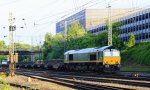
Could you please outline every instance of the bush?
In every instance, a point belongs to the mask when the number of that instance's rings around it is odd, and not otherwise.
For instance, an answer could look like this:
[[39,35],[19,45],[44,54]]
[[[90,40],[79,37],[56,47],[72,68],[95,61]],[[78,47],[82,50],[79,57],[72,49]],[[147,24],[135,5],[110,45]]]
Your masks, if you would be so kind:
[[0,90],[13,90],[11,86],[10,88],[10,85],[6,84],[4,86],[3,84],[0,88]]

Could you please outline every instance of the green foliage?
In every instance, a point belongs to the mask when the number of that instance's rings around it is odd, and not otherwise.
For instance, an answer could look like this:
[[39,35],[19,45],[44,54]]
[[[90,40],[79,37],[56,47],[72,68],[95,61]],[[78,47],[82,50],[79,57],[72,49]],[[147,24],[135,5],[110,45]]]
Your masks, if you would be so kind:
[[96,42],[97,46],[106,46],[108,43],[108,32],[106,31],[102,32],[100,32],[97,36],[97,44]]
[[131,33],[130,36],[129,40],[128,38],[127,46],[128,48],[134,46],[136,41],[135,42],[135,37],[133,33]]
[[11,86],[6,84],[7,85],[2,85],[0,88],[0,90],[13,90]]
[[[52,42],[52,57],[50,57],[51,58],[56,58],[54,59],[63,58],[64,48],[64,41],[63,34],[59,33],[61,34],[58,34],[54,36],[53,35]],[[48,56],[47,60],[49,58],[49,57]]]
[[10,85],[6,82],[7,81],[2,79],[3,77],[4,76],[1,77],[0,75],[0,90],[13,90],[11,86],[10,88]]
[[49,33],[48,32],[45,36],[45,41],[42,47],[43,55],[43,56],[45,60],[53,59],[56,58],[54,59],[59,58],[63,58],[64,46],[64,39],[62,34],[58,34],[54,36],[53,36]]
[[84,39],[82,39],[86,32],[85,32],[84,28],[80,26],[79,22],[73,22],[73,24],[68,28],[67,37],[67,47],[68,51],[70,49],[80,49],[82,47],[82,43],[80,42]]
[[50,52],[52,51],[52,34],[51,33],[46,33],[45,38],[45,39],[44,43],[42,47],[43,55],[43,56],[45,60],[48,55],[49,53]]
[[81,40],[80,44],[81,42],[80,46],[81,44],[80,48],[87,48],[96,47],[96,36],[95,36],[90,33],[85,33],[83,37],[79,39],[81,39]]
[[122,40],[120,39],[119,34],[115,33],[114,33],[112,37],[113,47],[114,47],[120,50],[124,49],[125,46]]
[[67,40],[69,41],[71,39],[76,39],[81,37],[84,36],[85,32],[83,27],[80,26],[79,22],[73,22],[71,26],[68,28],[67,35]]
[[130,64],[132,63],[135,64],[133,63],[137,64],[141,64],[150,65],[150,60],[149,62],[150,58],[150,42],[144,42],[140,43],[132,47],[128,48],[129,49],[123,52],[122,53],[122,61],[125,63]]
[[120,30],[121,30],[120,25],[121,27],[121,22],[116,22],[112,23],[112,33],[115,34],[119,34]]
[[26,49],[30,50],[31,48],[31,46],[27,44],[19,43],[14,43],[16,49]]
[[[43,45],[43,50],[42,48],[44,55],[44,59],[48,60],[51,59],[63,58],[63,55],[64,51],[75,49],[89,48],[92,47],[106,46],[108,42],[108,35],[107,31],[101,32],[97,35],[94,35],[90,33],[85,32],[84,28],[81,26],[80,26],[79,22],[75,22],[68,28],[66,40],[65,38],[62,32],[62,34],[57,34],[54,36],[53,36],[49,33],[48,32],[45,36],[45,41]],[[119,26],[120,24],[119,22],[117,23],[113,23],[113,45],[119,49],[123,49],[122,48],[124,45],[119,36],[118,31],[120,30]]]
[[112,35],[113,47],[114,47],[120,50],[123,49],[124,49],[125,46],[119,35],[120,29],[121,31],[120,25],[121,27],[121,22],[116,22],[112,24]]
[[150,68],[148,67],[141,67],[137,66],[139,67],[133,66],[129,67],[128,65],[127,67],[123,67],[122,66],[121,71],[137,71],[150,72]]
[[8,50],[8,49],[4,41],[0,41],[0,50],[4,50],[2,51]]
[[60,58],[63,59],[64,54],[63,56],[64,51],[70,50],[73,49],[78,49],[92,47],[96,46],[96,36],[93,35],[89,33],[85,32],[84,28],[80,26],[78,22],[74,22],[68,29],[67,35],[66,39],[63,34],[63,33],[58,34],[54,36],[51,36],[53,35],[47,33],[45,37],[45,41],[43,47],[44,59],[48,60],[52,59],[56,59]]

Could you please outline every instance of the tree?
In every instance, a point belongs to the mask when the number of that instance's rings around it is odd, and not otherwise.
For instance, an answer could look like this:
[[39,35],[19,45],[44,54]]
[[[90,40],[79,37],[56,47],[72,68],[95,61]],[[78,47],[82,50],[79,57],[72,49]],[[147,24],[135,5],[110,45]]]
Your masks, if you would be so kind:
[[136,41],[135,42],[135,37],[133,33],[131,33],[130,35],[130,39],[129,37],[127,44],[127,47],[131,47],[135,45]]
[[0,49],[3,50],[7,50],[7,45],[6,47],[5,41],[1,40],[3,41],[0,41]]
[[81,38],[79,39],[81,39],[80,42],[81,40],[80,44],[81,42],[80,46],[81,44],[80,48],[87,48],[96,47],[96,36],[90,33],[85,33],[85,35]]
[[118,49],[120,50],[124,48],[124,44],[122,40],[120,39],[119,35],[120,34],[114,33],[112,37],[113,39],[113,46]]
[[63,35],[64,34],[60,33],[58,34],[54,36],[53,35],[52,42],[52,50],[51,54],[48,55],[52,56],[48,58],[54,59],[63,58],[64,53],[63,55],[64,51],[64,47],[65,49],[64,44],[64,40]]
[[86,33],[84,29],[79,23],[80,22],[73,22],[71,26],[68,28],[67,37],[67,49],[79,49],[81,45],[81,41],[80,43],[81,39],[78,38],[82,38],[85,34]]
[[[8,50],[6,45],[4,41],[0,41],[0,50],[4,51],[7,50]],[[6,59],[6,56],[4,55],[0,55],[0,65],[2,61],[2,59]]]
[[31,45],[27,44],[19,43],[14,43],[16,49],[31,49]]
[[42,50],[44,55],[43,56],[45,60],[57,59],[58,58],[63,58],[64,48],[64,41],[63,34],[61,33],[57,34],[53,36],[49,33],[46,33],[45,38],[44,45],[43,43]]
[[118,49],[123,49],[124,48],[124,44],[119,35],[119,33],[121,30],[120,25],[121,27],[121,22],[116,22],[112,24],[112,36],[113,46]]
[[108,33],[109,32],[106,31],[98,33],[97,37],[97,41],[96,39],[97,42],[96,45],[99,46],[106,46],[108,43]]
[[121,30],[120,25],[121,27],[121,22],[116,22],[112,23],[112,33],[115,34],[115,33],[118,34],[119,34],[119,33]]
[[48,53],[52,51],[52,34],[50,33],[46,33],[45,38],[45,40],[43,46],[42,47],[43,57],[45,60],[48,55]]

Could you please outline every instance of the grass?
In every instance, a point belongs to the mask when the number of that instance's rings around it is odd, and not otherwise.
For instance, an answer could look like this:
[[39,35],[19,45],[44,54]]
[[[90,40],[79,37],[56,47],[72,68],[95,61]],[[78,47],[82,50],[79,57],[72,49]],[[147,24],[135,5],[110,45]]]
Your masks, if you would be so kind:
[[146,67],[123,67],[122,66],[121,71],[137,71],[150,72],[150,68]]
[[150,65],[150,40],[149,42],[145,42],[139,43],[132,47],[126,50],[122,51],[121,55],[123,64],[127,64],[126,65],[134,63],[135,64],[139,64],[143,65],[141,64],[146,65]]
[[0,75],[0,90],[13,90],[13,88],[8,84],[6,80],[3,80],[9,75],[6,73],[1,72]]
[[0,90],[13,90],[13,89],[10,85],[6,84],[4,86],[3,84],[0,88]]

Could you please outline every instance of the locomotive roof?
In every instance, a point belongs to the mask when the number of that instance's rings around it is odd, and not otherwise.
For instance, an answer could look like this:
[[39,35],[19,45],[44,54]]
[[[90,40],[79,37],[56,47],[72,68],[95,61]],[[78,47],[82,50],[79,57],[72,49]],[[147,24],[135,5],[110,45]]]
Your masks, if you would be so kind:
[[69,54],[82,53],[87,53],[94,52],[103,51],[111,46],[102,46],[104,47],[92,48],[81,49],[75,50],[70,50],[64,53],[64,55]]

